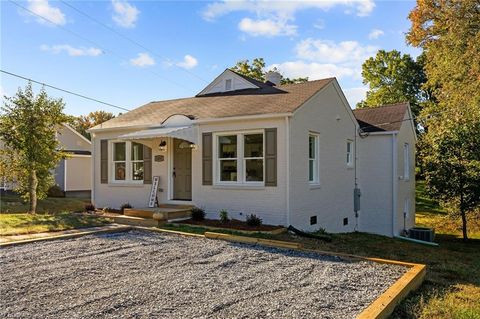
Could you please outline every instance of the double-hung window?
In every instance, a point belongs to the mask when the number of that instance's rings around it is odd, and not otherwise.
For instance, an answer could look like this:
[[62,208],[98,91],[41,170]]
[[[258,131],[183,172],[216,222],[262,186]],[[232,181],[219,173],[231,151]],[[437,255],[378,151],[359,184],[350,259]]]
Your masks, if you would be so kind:
[[263,132],[247,132],[249,133],[221,134],[217,136],[217,183],[235,183],[239,184],[260,183],[264,183],[264,136]]
[[128,141],[126,142],[112,142],[112,156],[113,178],[114,181],[142,181],[144,177],[143,144]]
[[144,171],[143,152],[143,145],[138,143],[132,142],[131,145],[131,164],[132,180],[143,180]]
[[346,148],[347,146],[347,150],[346,155],[347,153],[346,159],[346,163],[349,167],[353,166],[353,142],[351,141],[347,141]]
[[309,170],[309,183],[314,184],[318,184],[319,182],[319,141],[318,143],[319,138],[317,134],[309,134],[308,141],[308,151],[309,161],[308,166]]
[[237,140],[237,135],[228,135],[224,136],[218,136],[218,154],[220,174],[220,182],[238,182],[238,161],[237,153],[238,149]]
[[115,181],[122,181],[126,180],[126,142],[115,142],[117,143],[113,143],[113,159],[114,173],[114,177]]

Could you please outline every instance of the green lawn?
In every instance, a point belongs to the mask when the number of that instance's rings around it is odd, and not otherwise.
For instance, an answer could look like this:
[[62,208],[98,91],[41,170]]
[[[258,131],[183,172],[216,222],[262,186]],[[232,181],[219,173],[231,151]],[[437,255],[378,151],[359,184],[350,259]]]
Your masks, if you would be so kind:
[[[50,197],[43,200],[39,200],[37,204],[37,213],[56,213],[68,211],[70,212],[75,211],[83,211],[85,204],[89,203],[91,199],[85,198],[50,198]],[[6,194],[8,195],[2,194],[0,197],[0,213],[22,213],[28,211],[28,203],[23,202],[18,195]]]
[[[287,233],[279,235],[268,235],[273,239],[302,242],[308,248],[337,252],[348,253],[362,256],[384,258],[426,264],[427,268],[426,280],[420,289],[411,295],[396,308],[392,318],[439,318],[464,319],[471,318],[480,319],[480,239],[473,239],[465,244],[461,239],[460,223],[455,219],[450,219],[437,203],[429,198],[425,193],[424,185],[421,181],[417,186],[417,201],[418,223],[424,226],[435,227],[437,235],[436,241],[441,246],[435,247],[406,242],[385,237],[363,233],[333,234],[331,243],[314,239],[300,238]],[[207,229],[188,227],[176,227],[169,224],[168,229],[176,229],[187,232],[202,233]],[[479,229],[477,220],[472,223],[470,237],[478,238]]]
[[0,200],[0,236],[37,233],[42,232],[66,230],[70,229],[99,226],[109,222],[105,219],[71,213],[77,211],[83,211],[86,203],[89,203],[89,199],[65,198],[49,198],[39,201],[38,205],[37,214],[29,214],[25,213],[28,209],[28,204],[22,202],[19,196],[15,195],[1,195]]

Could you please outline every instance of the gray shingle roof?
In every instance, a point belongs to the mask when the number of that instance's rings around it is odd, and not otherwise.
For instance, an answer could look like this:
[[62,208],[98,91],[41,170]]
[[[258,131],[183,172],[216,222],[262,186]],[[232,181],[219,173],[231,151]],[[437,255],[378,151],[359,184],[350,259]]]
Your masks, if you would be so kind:
[[359,124],[361,129],[365,132],[399,131],[402,125],[406,113],[408,109],[408,102],[401,102],[403,103],[392,104],[369,108],[355,109],[353,112]]
[[328,78],[304,83],[275,86],[265,85],[258,89],[249,89],[209,95],[153,102],[144,105],[95,127],[92,129],[107,128],[118,128],[130,126],[151,125],[159,125],[171,115],[180,114],[191,116],[196,119],[215,118],[222,118],[238,116],[283,113],[293,112],[315,94],[335,79]]

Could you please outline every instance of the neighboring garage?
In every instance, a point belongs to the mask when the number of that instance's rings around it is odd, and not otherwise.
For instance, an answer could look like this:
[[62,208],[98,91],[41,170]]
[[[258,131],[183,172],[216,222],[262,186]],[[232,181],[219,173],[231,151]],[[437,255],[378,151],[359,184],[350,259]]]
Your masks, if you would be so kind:
[[137,231],[130,232],[87,236],[74,239],[32,243],[0,249],[0,318],[9,318],[235,318],[239,317],[254,318],[260,317],[283,318],[354,318],[406,271],[405,267],[362,261],[355,261],[310,253],[232,243],[215,240]]

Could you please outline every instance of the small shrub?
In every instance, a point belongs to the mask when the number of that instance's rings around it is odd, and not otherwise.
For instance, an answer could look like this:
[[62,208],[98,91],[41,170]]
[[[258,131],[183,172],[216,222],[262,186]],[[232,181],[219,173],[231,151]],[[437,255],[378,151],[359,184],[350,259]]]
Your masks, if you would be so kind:
[[94,211],[96,210],[95,206],[91,203],[87,203],[89,204],[85,204],[85,211],[90,212],[90,211]]
[[313,232],[314,234],[323,235],[327,234],[327,233],[325,229],[326,228],[320,227],[319,228],[319,229]]
[[48,197],[65,197],[65,193],[62,190],[58,185],[53,185],[55,186],[52,186],[48,189],[47,194]]
[[255,215],[256,214],[246,215],[246,222],[248,226],[255,227],[262,225],[262,219]]
[[123,215],[124,212],[124,209],[129,208],[133,208],[133,206],[131,206],[128,202],[123,204],[122,204],[120,208],[120,209]]
[[191,216],[192,220],[199,221],[201,221],[205,219],[205,217],[206,213],[205,213],[204,209],[197,207],[193,207],[191,210]]
[[224,209],[225,210],[221,210],[219,214],[220,216],[220,221],[223,223],[228,223],[230,219],[229,219],[228,215],[228,211]]

